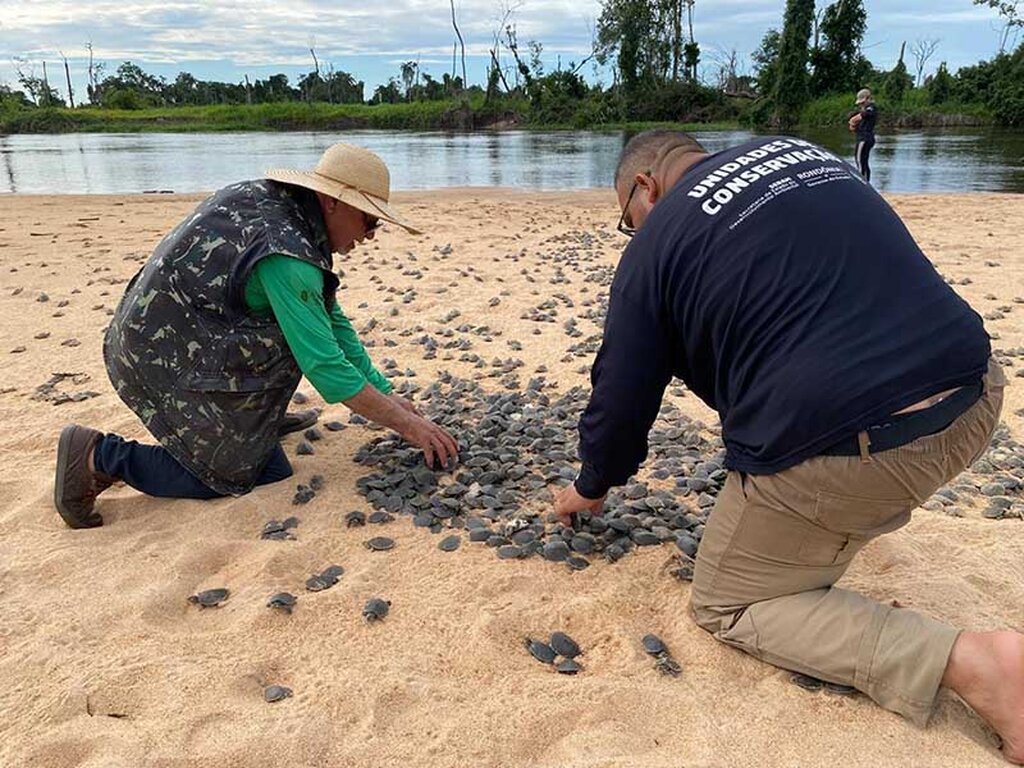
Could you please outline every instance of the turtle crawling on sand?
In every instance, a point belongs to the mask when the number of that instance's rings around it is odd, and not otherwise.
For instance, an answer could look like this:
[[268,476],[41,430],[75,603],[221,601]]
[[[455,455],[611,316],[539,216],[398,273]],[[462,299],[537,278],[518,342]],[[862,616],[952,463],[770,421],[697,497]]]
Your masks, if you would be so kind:
[[388,614],[391,602],[380,598],[371,598],[365,605],[362,612],[363,617],[369,622],[379,621],[385,618]]
[[187,598],[190,603],[199,605],[202,608],[216,607],[227,599],[230,593],[228,589],[224,588],[216,588],[202,591]]

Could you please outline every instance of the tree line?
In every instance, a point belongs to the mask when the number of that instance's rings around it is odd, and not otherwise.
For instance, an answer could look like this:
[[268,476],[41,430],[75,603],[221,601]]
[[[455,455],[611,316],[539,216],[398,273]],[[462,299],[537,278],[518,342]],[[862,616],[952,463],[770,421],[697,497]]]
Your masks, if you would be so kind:
[[[374,104],[473,99],[492,108],[509,103],[525,109],[533,123],[584,126],[622,121],[665,121],[696,122],[743,120],[780,130],[794,126],[808,102],[835,94],[850,94],[867,85],[888,105],[899,106],[911,94],[930,105],[981,104],[1003,125],[1024,126],[1024,45],[1009,49],[1024,27],[1019,0],[970,0],[975,5],[993,7],[1004,24],[998,53],[991,59],[951,72],[943,61],[927,78],[924,73],[941,42],[930,37],[903,43],[898,60],[888,69],[880,69],[864,55],[863,40],[869,19],[862,0],[836,0],[819,8],[813,0],[788,0],[778,28],[769,29],[750,58],[749,74],[736,51],[705,50],[693,34],[697,0],[602,0],[589,55],[546,71],[542,42],[519,40],[515,19],[517,6],[506,0],[492,36],[485,82],[466,85],[464,44],[452,0],[450,13],[454,32],[451,70],[437,79],[413,61],[402,62],[397,73],[371,92],[353,74],[320,62],[314,47],[308,49],[314,66],[293,84],[285,73],[233,83],[202,80],[182,71],[172,80],[150,74],[128,60],[108,75],[102,62],[94,62],[90,43],[86,106],[133,110],[155,107],[289,103]],[[62,55],[68,104],[43,64],[41,72],[26,63],[18,67],[18,88],[0,85],[0,108],[75,107],[68,60]],[[584,74],[587,63],[613,75],[609,86],[588,82]],[[463,44],[462,75],[457,74],[457,44]]]

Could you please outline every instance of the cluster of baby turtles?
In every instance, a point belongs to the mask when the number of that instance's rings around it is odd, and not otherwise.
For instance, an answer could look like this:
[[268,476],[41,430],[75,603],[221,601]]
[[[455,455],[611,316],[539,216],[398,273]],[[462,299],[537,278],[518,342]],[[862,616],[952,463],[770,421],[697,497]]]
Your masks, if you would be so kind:
[[524,642],[526,649],[537,661],[554,667],[555,671],[561,674],[575,675],[584,668],[575,660],[582,652],[578,644],[568,635],[562,632],[554,632],[546,643],[537,639],[526,638]]
[[448,533],[438,546],[443,552],[456,550],[463,538],[494,548],[499,559],[510,560],[537,556],[578,570],[588,566],[595,555],[614,563],[635,548],[673,542],[687,559],[695,556],[707,517],[726,476],[720,438],[667,402],[649,437],[651,452],[646,464],[649,480],[632,482],[610,493],[603,516],[580,513],[568,527],[550,518],[552,486],[563,486],[575,479],[578,463],[576,427],[589,395],[578,386],[556,397],[548,395],[544,379],[533,379],[524,391],[488,393],[479,383],[442,373],[439,379],[419,392],[417,400],[427,415],[455,435],[461,444],[458,465],[441,472],[425,466],[421,452],[394,435],[377,436],[357,450],[355,462],[374,470],[356,481],[357,489],[374,510],[369,516],[353,511],[346,520],[349,525],[388,521],[398,514],[411,517],[414,525],[435,533]]

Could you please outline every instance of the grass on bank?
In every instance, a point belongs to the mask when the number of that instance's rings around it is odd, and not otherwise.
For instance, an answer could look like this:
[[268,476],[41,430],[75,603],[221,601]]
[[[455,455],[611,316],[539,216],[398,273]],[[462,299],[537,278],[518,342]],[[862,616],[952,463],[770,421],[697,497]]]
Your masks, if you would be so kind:
[[[137,110],[120,110],[89,107],[72,108],[0,107],[0,133],[144,132],[303,131],[334,131],[368,129],[432,131],[511,127],[550,130],[639,131],[659,126],[692,131],[732,130],[749,124],[757,103],[749,102],[745,110],[731,110],[740,117],[701,123],[632,121],[544,123],[531,120],[528,100],[496,100],[486,105],[481,97],[468,101],[452,100],[373,105],[290,102],[268,104],[149,108]],[[900,104],[891,104],[879,98],[880,126],[902,128],[989,125],[995,121],[990,110],[982,104],[946,103],[932,106],[923,91],[910,91]],[[850,97],[840,95],[820,98],[808,104],[801,113],[800,127],[842,126],[854,108]]]

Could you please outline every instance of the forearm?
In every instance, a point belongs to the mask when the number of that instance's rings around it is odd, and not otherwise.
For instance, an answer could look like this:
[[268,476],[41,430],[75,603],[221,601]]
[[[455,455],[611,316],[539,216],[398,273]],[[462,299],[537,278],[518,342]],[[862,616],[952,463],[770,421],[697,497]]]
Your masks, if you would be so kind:
[[410,427],[415,417],[395,401],[392,397],[382,394],[374,386],[367,384],[353,396],[343,401],[346,406],[356,413],[376,423],[394,430],[403,436],[408,433]]

